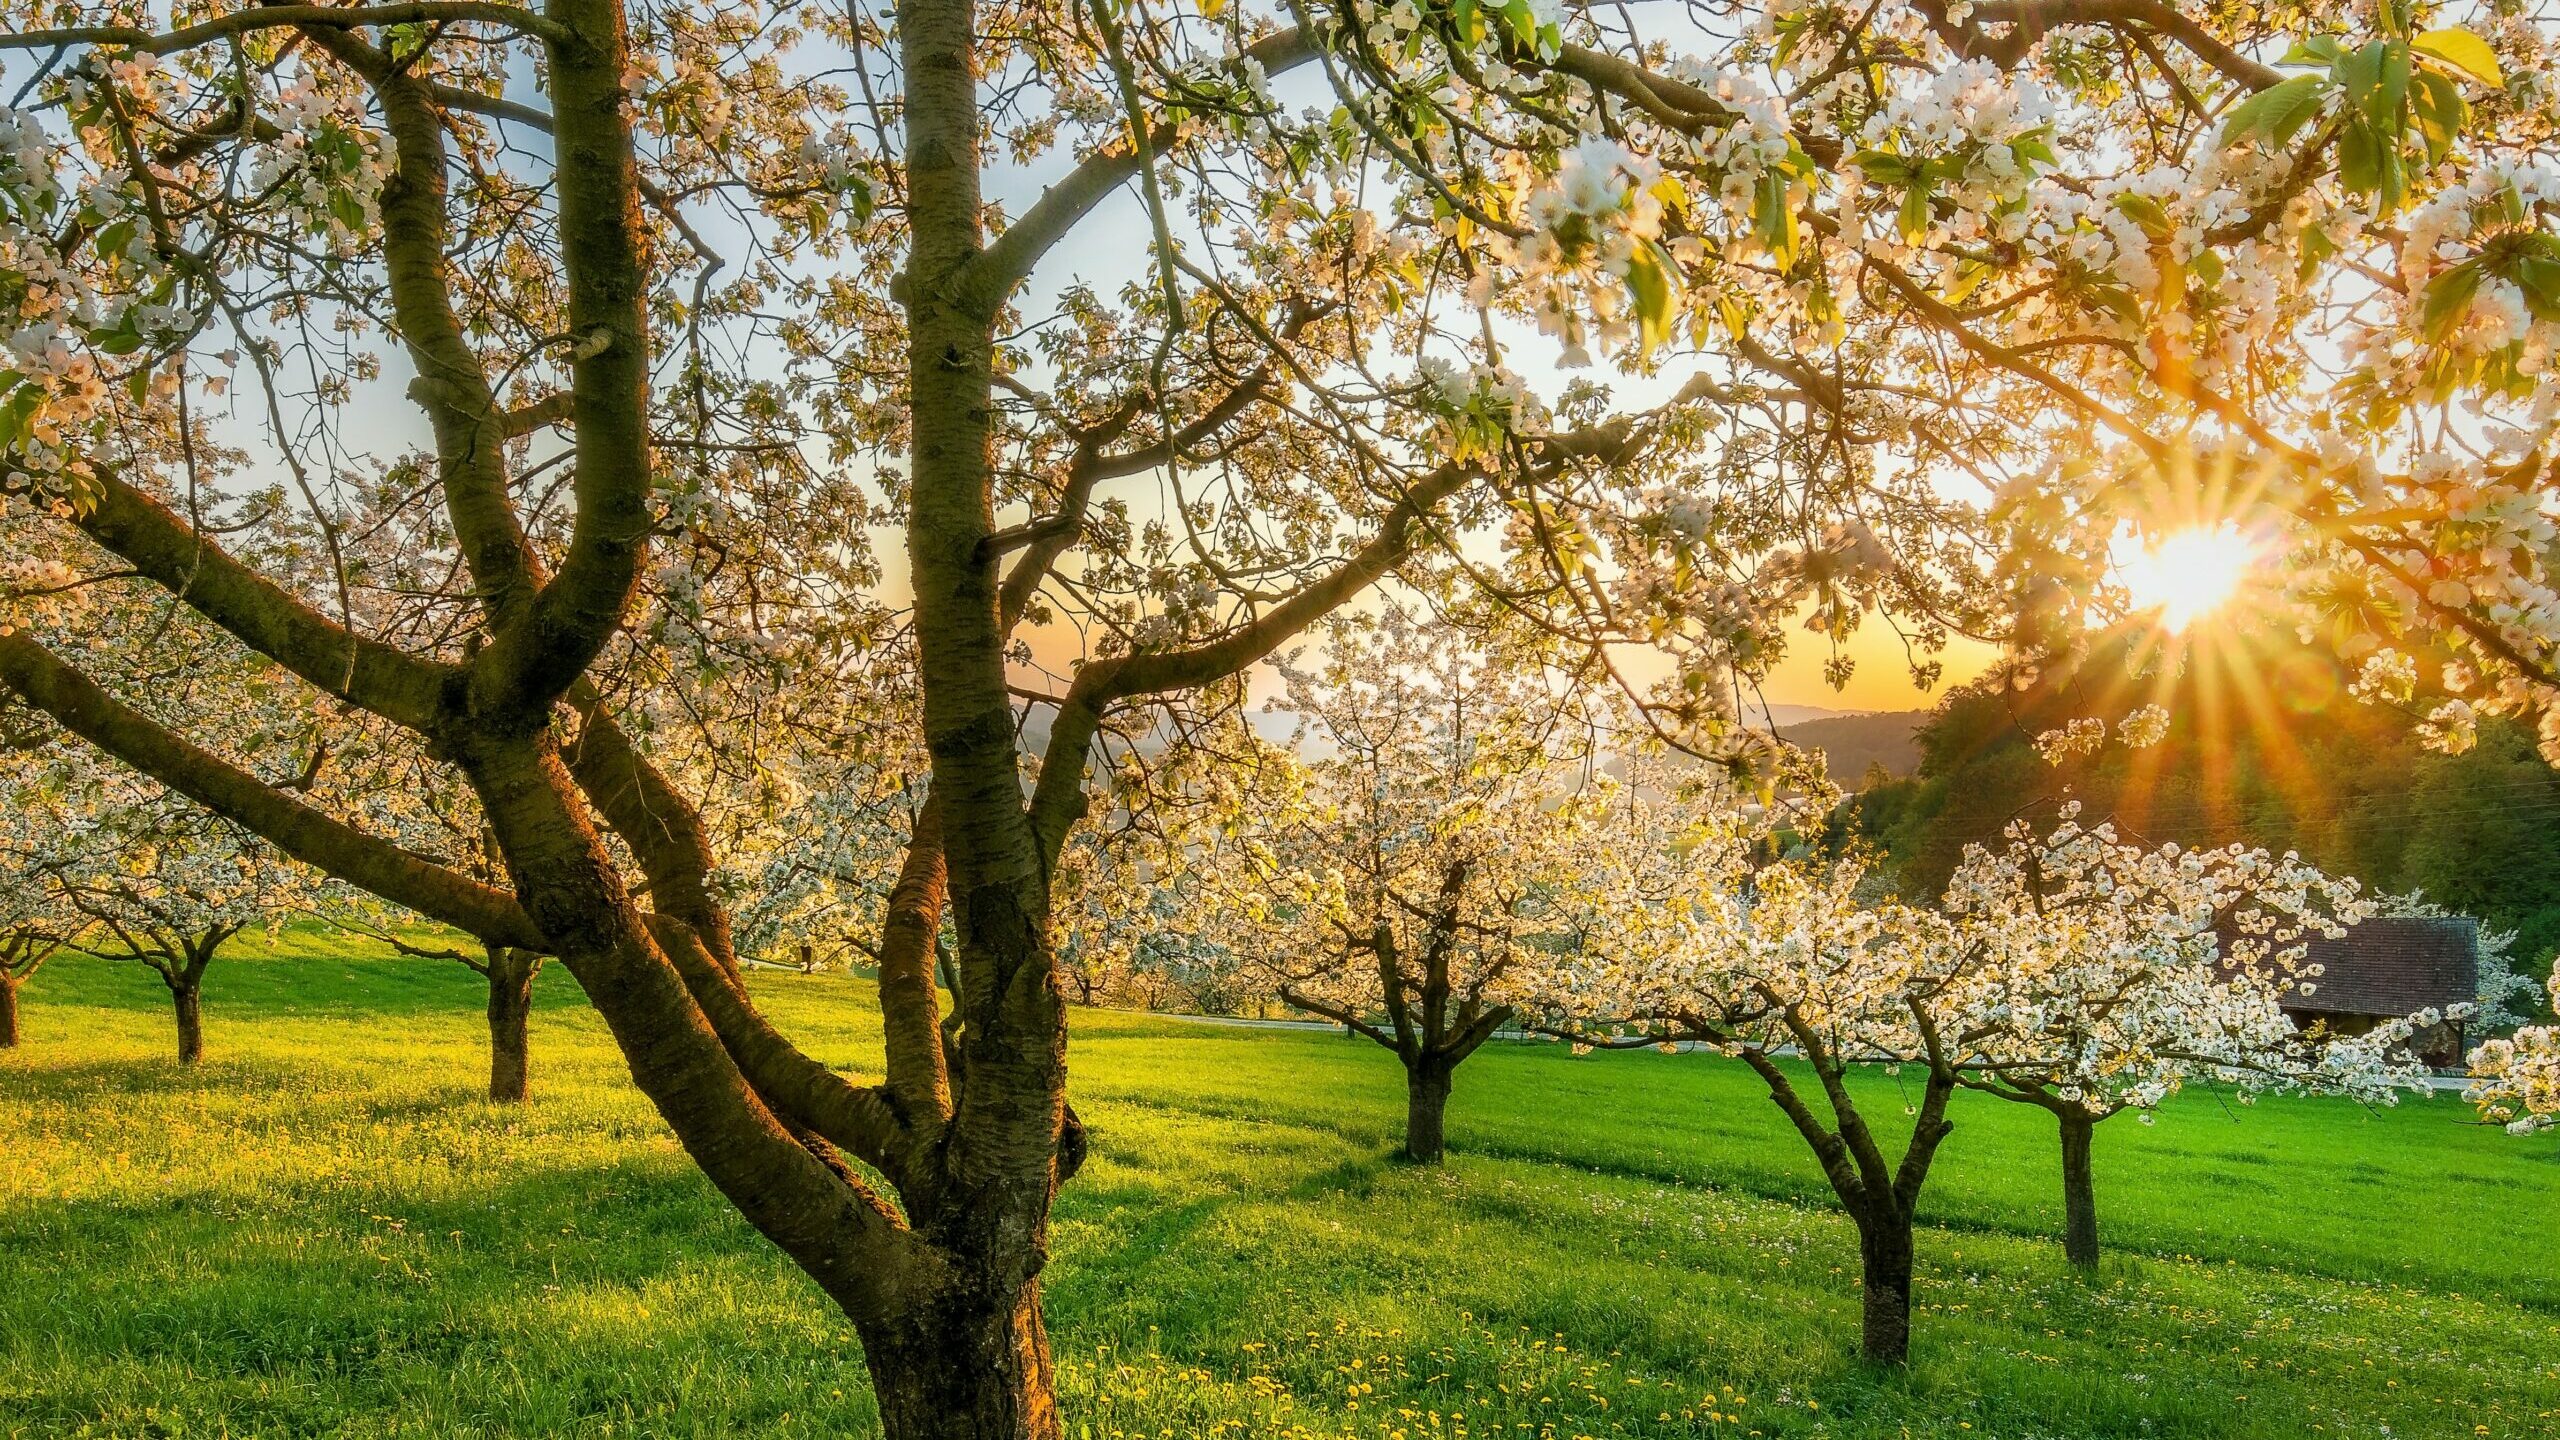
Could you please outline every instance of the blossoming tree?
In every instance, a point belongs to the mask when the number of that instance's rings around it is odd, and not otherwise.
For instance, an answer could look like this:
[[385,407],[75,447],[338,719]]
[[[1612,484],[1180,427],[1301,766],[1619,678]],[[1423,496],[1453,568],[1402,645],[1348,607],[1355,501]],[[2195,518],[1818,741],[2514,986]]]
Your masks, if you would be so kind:
[[[2068,1250],[2076,1263],[2094,1263],[2098,1237],[2087,1142],[2096,1121],[2129,1108],[2147,1112],[2185,1083],[2208,1078],[2246,1090],[2315,1089],[2386,1101],[2418,1073],[2398,1044],[2435,1017],[2414,1017],[2349,1040],[2300,1035],[2279,1006],[2285,989],[2311,973],[2298,967],[2304,933],[2353,921],[2365,911],[2355,885],[2260,851],[2133,847],[2067,813],[2049,834],[2014,826],[2002,851],[1972,850],[1940,904],[1925,909],[1895,900],[1859,855],[1759,863],[1765,825],[1712,798],[1686,815],[1666,809],[1651,824],[1678,842],[1611,849],[1585,952],[1539,975],[1534,1003],[1564,1033],[1604,1045],[1699,1041],[1748,1063],[1813,1152],[1861,1238],[1864,1355],[1894,1364],[1908,1356],[1915,1217],[1937,1152],[1953,1129],[1947,1104],[1966,1088],[2049,1109],[2062,1125]],[[1851,1075],[1861,1065],[1917,1074],[1911,1133],[1896,1156],[1865,1112]],[[1810,1071],[1819,1108],[1789,1061]]]
[[[1632,858],[1614,871],[1619,892],[1596,910],[1596,933],[1582,959],[1554,967],[1536,992],[1540,1012],[1588,1045],[1704,1043],[1749,1065],[1816,1159],[1859,1234],[1863,1307],[1860,1352],[1871,1361],[1897,1365],[1908,1358],[1915,1216],[1937,1151],[1953,1128],[1945,1113],[1959,1082],[1961,1053],[1946,1002],[1959,977],[1963,950],[1944,918],[1879,897],[1861,860],[1789,859],[1755,869],[1731,819],[1708,816],[1682,835],[1676,850]],[[1920,1073],[1909,1136],[1894,1155],[1889,1137],[1870,1122],[1850,1081],[1854,1067],[1870,1063],[1911,1066]]]
[[1973,950],[1948,1003],[1963,1044],[1957,1083],[2053,1113],[2060,1130],[2066,1254],[2075,1266],[2095,1266],[2100,1244],[2090,1144],[2096,1124],[2131,1110],[2149,1123],[2157,1106],[2191,1082],[2236,1087],[2244,1101],[2265,1090],[2313,1090],[2389,1104],[2401,1088],[2420,1088],[2422,1071],[2403,1043],[2439,1015],[2408,1016],[2357,1037],[2305,1036],[2282,1010],[2282,1000],[2298,986],[2317,987],[2318,968],[2303,961],[2312,934],[2337,934],[2372,911],[2354,881],[2329,877],[2295,858],[2237,846],[2216,850],[2133,846],[2107,825],[2083,826],[2070,805],[2050,832],[2013,823],[2000,850],[1972,847],[1952,878],[1940,907]]
[[1577,943],[1565,895],[1576,885],[1608,798],[1590,715],[1576,689],[1391,607],[1380,616],[1343,620],[1326,627],[1320,659],[1283,662],[1283,705],[1299,722],[1288,746],[1260,746],[1219,835],[1192,857],[1211,899],[1193,926],[1215,927],[1285,1004],[1335,1022],[1394,1053],[1407,1073],[1406,1157],[1437,1164],[1445,1152],[1445,1113],[1456,1069],[1514,1015],[1509,1001],[1527,972]]
[[[1058,1436],[1037,1296],[1052,1198],[1071,1165],[1048,876],[1088,803],[1088,761],[1187,705],[1232,703],[1235,676],[1398,567],[1468,572],[1562,643],[1659,643],[1681,662],[1651,714],[1710,749],[1739,727],[1736,675],[1766,669],[1801,612],[1835,636],[1880,608],[1909,629],[1921,668],[1952,627],[2041,626],[2113,532],[2089,432],[2125,434],[2124,460],[2169,469],[2200,444],[2283,473],[2277,497],[2353,586],[2408,588],[2417,631],[2463,650],[2488,695],[2536,705],[2545,661],[2529,470],[2454,455],[2356,394],[2507,396],[2530,371],[2492,312],[2541,275],[2530,143],[2546,126],[2535,25],[2419,30],[2397,0],[2322,38],[2290,7],[2057,3],[1628,11],[1371,3],[1002,7],[938,0],[830,11],[483,0],[205,9],[8,0],[0,45],[20,68],[0,136],[11,355],[0,400],[0,490],[468,781],[506,865],[490,886],[309,804],[89,677],[44,630],[0,639],[0,678],[85,738],[338,876],[471,933],[558,954],[598,1006],[688,1154],[860,1327],[890,1436]],[[857,579],[873,520],[901,540],[931,791],[900,870],[936,932],[948,908],[962,996],[952,1062],[920,938],[882,965],[886,1074],[859,1085],[809,1060],[743,997],[695,777],[654,758],[645,722],[691,688],[618,684],[632,648],[681,655],[690,675],[752,671],[774,595],[834,607],[830,586],[743,584],[795,538],[812,574]],[[2324,306],[2372,318],[2371,379],[2291,387]],[[419,539],[408,605],[350,547],[388,514]],[[1948,462],[2011,482],[1993,536],[1934,482]],[[1589,356],[1624,381],[1537,391],[1523,362]],[[2390,444],[2316,436],[2316,419],[2371,410]],[[1026,785],[1017,703],[1050,719]],[[862,659],[818,646],[807,659],[858,684]],[[2442,200],[2445,228],[2397,223]]]
[[59,903],[88,924],[68,946],[84,953],[141,964],[158,976],[172,998],[178,1062],[192,1065],[204,1055],[202,992],[208,969],[223,947],[247,929],[276,927],[296,913],[306,881],[296,867],[229,822],[119,777],[101,777],[97,784],[68,790],[47,813],[60,830],[58,842],[39,864],[45,880],[59,895]]

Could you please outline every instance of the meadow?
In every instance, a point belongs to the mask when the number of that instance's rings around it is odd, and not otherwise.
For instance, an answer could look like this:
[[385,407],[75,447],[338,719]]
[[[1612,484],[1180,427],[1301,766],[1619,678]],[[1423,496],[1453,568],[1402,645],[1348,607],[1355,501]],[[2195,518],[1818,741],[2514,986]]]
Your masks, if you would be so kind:
[[[2099,1129],[2099,1196],[2110,1254],[2094,1277],[2063,1263],[2052,1122],[2039,1112],[1967,1096],[1925,1203],[1913,1366],[1879,1373],[1856,1362],[1855,1242],[1804,1151],[1746,1070],[1717,1058],[1495,1044],[1460,1071],[1445,1172],[1394,1163],[1402,1077],[1382,1051],[1331,1034],[1228,1028],[1096,1010],[1074,1017],[1073,1092],[1093,1134],[1092,1160],[1061,1197],[1047,1294],[1071,1435],[1081,1440],[1208,1436],[1454,1440],[1458,1437],[2007,1437],[2554,1436],[2560,1420],[2560,1147],[2478,1127],[2450,1096],[2375,1113],[2337,1102],[2181,1098],[2149,1129],[2123,1118]],[[0,1436],[864,1436],[878,1433],[852,1329],[718,1198],[632,1088],[598,1021],[556,966],[536,983],[534,1102],[518,1111],[486,1105],[480,981],[463,968],[304,939],[217,963],[207,983],[207,1061],[189,1073],[173,1065],[165,994],[140,968],[57,961],[25,989],[27,1045],[0,1058]],[[830,1064],[868,1067],[879,1039],[864,981],[776,974],[757,977],[759,1002]],[[1891,1076],[1869,1075],[1874,1111],[1898,1117]]]

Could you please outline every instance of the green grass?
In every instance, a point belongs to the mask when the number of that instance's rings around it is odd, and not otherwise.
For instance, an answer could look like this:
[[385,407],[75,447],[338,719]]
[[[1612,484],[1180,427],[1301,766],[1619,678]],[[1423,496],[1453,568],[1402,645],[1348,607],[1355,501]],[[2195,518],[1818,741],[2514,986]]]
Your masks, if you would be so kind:
[[[1390,1163],[1403,1092],[1385,1053],[1329,1035],[1229,1030],[1095,1011],[1076,1016],[1073,1081],[1094,1157],[1060,1202],[1049,1305],[1074,1437],[1477,1437],[2197,1437],[2560,1436],[2560,1145],[2508,1140],[2443,1099],[2376,1114],[2333,1103],[2181,1101],[2150,1130],[2123,1119],[2099,1130],[2100,1201],[2112,1254],[2094,1279],[2061,1263],[2053,1136],[2042,1113],[1969,1097],[1930,1188],[1913,1367],[1883,1375],[1856,1364],[1854,1235],[1748,1072],[1718,1059],[1493,1046],[1460,1072],[1445,1174]],[[294,939],[291,954],[220,960],[208,980],[206,1063],[179,1073],[158,981],[139,969],[58,961],[24,991],[27,1046],[0,1060],[0,1436],[855,1436],[877,1434],[856,1340],[811,1286],[740,1223],[666,1136],[563,972],[537,982],[535,1104],[519,1112],[485,1106],[479,979],[463,968]],[[827,1061],[863,1066],[877,1054],[867,984],[778,975],[757,982],[766,1008]],[[1875,1109],[1899,1117],[1893,1080],[1869,1076]]]

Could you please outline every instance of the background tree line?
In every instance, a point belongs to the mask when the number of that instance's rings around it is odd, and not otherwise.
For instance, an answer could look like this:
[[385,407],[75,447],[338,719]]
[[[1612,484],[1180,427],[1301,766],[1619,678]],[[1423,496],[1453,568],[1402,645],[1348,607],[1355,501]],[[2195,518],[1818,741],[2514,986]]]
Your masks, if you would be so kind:
[[[2263,634],[2162,653],[2137,637],[2097,647],[2079,664],[2060,668],[2002,667],[1950,691],[1916,733],[1922,755],[1915,773],[1897,778],[1873,770],[1833,817],[1836,835],[1864,837],[1884,847],[1905,893],[1932,894],[1943,887],[1971,843],[1994,843],[2009,820],[2046,817],[2068,797],[2155,842],[2293,849],[2326,872],[2356,876],[2377,892],[2423,891],[2429,900],[2519,934],[2511,949],[2519,968],[2546,975],[2560,936],[2560,780],[2539,755],[2531,729],[2510,719],[2483,719],[2472,747],[2457,754],[2431,750],[2412,735],[2406,714],[2356,700],[2336,666],[2312,651]],[[2166,738],[2153,748],[2110,746],[2048,764],[2035,741],[2079,716],[2117,716],[2142,703],[2162,704],[2172,717]]]

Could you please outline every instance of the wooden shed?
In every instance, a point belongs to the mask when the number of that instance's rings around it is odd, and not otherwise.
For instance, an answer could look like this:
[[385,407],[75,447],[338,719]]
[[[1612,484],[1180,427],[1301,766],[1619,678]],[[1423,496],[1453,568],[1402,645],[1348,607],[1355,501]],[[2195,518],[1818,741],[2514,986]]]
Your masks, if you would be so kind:
[[[2479,922],[2468,917],[2377,917],[2350,928],[2342,937],[2311,937],[2303,968],[2321,972],[2295,983],[2280,1003],[2301,1028],[2324,1025],[2335,1034],[2363,1034],[2386,1020],[2477,1001],[2479,981]],[[2413,1037],[2412,1048],[2427,1064],[2441,1068],[2460,1066],[2466,1049],[2464,1026],[2449,1020]]]

